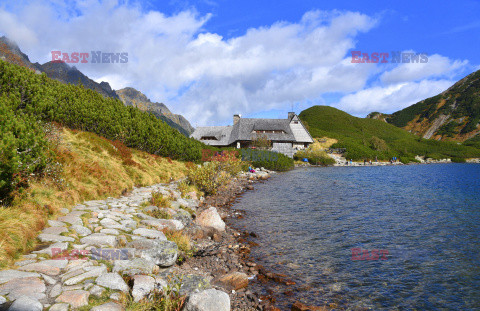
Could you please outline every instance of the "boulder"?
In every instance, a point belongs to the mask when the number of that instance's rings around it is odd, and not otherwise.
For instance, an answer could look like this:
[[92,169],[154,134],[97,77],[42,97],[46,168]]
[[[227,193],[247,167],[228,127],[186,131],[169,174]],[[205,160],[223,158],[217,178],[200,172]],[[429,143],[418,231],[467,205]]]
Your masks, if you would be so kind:
[[176,243],[168,241],[156,239],[150,241],[153,241],[151,248],[143,249],[137,249],[138,251],[139,257],[143,258],[152,262],[161,267],[168,267],[173,265],[176,261],[178,254],[178,248]]
[[189,294],[193,292],[197,292],[205,290],[211,288],[211,286],[208,279],[200,275],[197,275],[192,274],[188,275],[184,275],[181,280],[181,286],[179,291],[180,295],[185,295]]
[[74,238],[65,236],[58,235],[54,234],[43,233],[39,235],[38,238],[41,242],[74,242],[75,240]]
[[83,306],[88,305],[88,299],[90,294],[88,291],[80,290],[70,290],[72,291],[67,291],[63,292],[60,296],[55,299],[55,302],[61,302],[70,304],[73,308],[78,308]]
[[44,281],[39,278],[35,277],[25,277],[21,278],[13,279],[0,286],[0,295],[7,295],[9,300],[15,300],[23,296],[27,296],[39,300],[45,298],[45,294],[46,288]]
[[183,310],[186,311],[230,311],[230,299],[228,295],[224,292],[214,289],[209,289],[200,292],[191,294],[187,299],[185,306]]
[[238,290],[244,288],[248,286],[248,277],[245,273],[237,272],[233,272],[220,277],[217,281],[217,282],[225,286],[226,289],[231,290]]
[[65,280],[64,283],[66,285],[72,285],[80,283],[89,278],[97,277],[107,272],[107,270],[106,266],[102,265],[103,266],[93,267],[88,271],[85,272],[74,276]]
[[86,236],[92,233],[91,230],[83,226],[79,225],[74,225],[70,227],[80,236]]
[[138,228],[133,231],[133,234],[148,238],[152,239],[156,239],[167,240],[167,239],[164,234],[164,233],[158,230],[155,230],[143,228]]
[[36,299],[26,296],[22,296],[15,300],[8,310],[11,311],[27,311],[25,310],[32,311],[39,311],[43,310],[43,305]]
[[155,272],[158,268],[153,262],[143,258],[135,258],[131,260],[115,260],[114,263],[113,272],[118,272],[122,274],[132,275],[141,274],[151,274]]
[[223,220],[222,220],[215,207],[211,207],[201,212],[197,217],[195,221],[198,224],[205,227],[211,227],[219,231],[224,231],[225,229],[225,224]]
[[123,311],[125,310],[123,306],[117,303],[113,302],[109,302],[104,304],[103,304],[92,308],[91,311]]
[[94,233],[92,234],[84,237],[79,241],[83,244],[86,244],[100,247],[105,246],[116,247],[118,243],[117,237],[115,236],[98,233]]
[[15,270],[2,270],[4,271],[0,271],[0,284],[5,283],[12,280],[20,278],[35,277],[41,276],[37,273],[30,272],[26,272]]
[[57,303],[50,307],[49,311],[69,311],[69,304],[65,303]]
[[123,292],[127,292],[129,291],[129,287],[118,273],[104,273],[96,279],[96,283],[101,286],[109,288],[115,290],[119,290]]
[[184,226],[180,221],[173,219],[145,219],[140,221],[141,224],[154,227],[159,230],[162,230],[167,228],[176,231],[181,230],[185,227]]
[[154,290],[155,284],[155,280],[153,277],[145,275],[135,275],[134,278],[134,283],[132,291],[132,295],[134,299],[135,303],[143,299],[144,298]]
[[54,227],[49,227],[42,230],[42,233],[46,234],[50,234],[59,235],[62,233],[68,232],[68,230],[66,227],[62,226],[52,226]]

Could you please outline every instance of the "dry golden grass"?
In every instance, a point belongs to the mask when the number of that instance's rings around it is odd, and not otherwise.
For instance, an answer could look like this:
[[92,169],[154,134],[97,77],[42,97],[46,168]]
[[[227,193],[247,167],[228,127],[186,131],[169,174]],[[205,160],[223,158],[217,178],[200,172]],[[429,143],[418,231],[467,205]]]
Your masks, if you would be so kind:
[[336,139],[325,137],[321,137],[323,138],[314,138],[314,143],[313,143],[308,147],[312,148],[310,149],[315,151],[320,150],[324,150],[330,147],[334,144],[338,142]]
[[191,256],[193,253],[193,246],[192,248],[190,237],[186,234],[181,231],[176,231],[168,229],[164,229],[163,232],[169,241],[172,241],[176,243],[179,249],[180,250],[184,252],[187,256]]
[[111,142],[92,133],[61,129],[61,141],[56,151],[58,161],[63,165],[63,173],[55,178],[64,177],[63,186],[48,177],[32,182],[29,189],[23,193],[18,195],[10,207],[0,207],[0,267],[10,266],[21,253],[32,250],[36,245],[36,237],[49,219],[56,217],[59,210],[64,207],[69,208],[77,203],[87,200],[101,199],[110,196],[118,196],[126,190],[130,190],[135,186],[144,186],[178,179],[185,176],[186,170],[185,163],[163,158],[136,150],[126,148],[118,142]]

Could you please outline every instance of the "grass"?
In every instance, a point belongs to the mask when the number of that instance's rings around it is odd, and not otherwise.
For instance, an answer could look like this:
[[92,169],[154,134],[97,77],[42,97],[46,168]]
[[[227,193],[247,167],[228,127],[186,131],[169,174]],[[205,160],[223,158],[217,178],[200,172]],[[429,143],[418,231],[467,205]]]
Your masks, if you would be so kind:
[[[79,311],[85,311],[89,310],[95,306],[98,306],[106,303],[112,301],[121,305],[128,311],[180,311],[182,308],[186,297],[179,294],[182,280],[180,279],[173,283],[171,278],[169,278],[168,283],[169,285],[160,292],[159,291],[155,291],[148,296],[148,299],[142,299],[141,301],[135,302],[133,296],[130,294],[120,293],[121,297],[119,301],[115,301],[109,298],[114,293],[118,293],[120,292],[109,289],[105,290],[100,297],[98,297],[91,295],[89,298],[89,304],[85,306],[78,308]],[[131,284],[131,279],[127,278],[126,282]]]
[[170,201],[169,197],[165,197],[161,192],[154,191],[156,192],[152,192],[152,196],[149,203],[152,205],[160,208],[165,207],[170,207]]
[[328,155],[325,151],[326,147],[335,144],[337,140],[325,138],[320,140],[314,138],[314,142],[307,148],[299,151],[294,155],[294,159],[299,160],[306,158],[310,164],[317,165],[321,165],[326,166],[335,164],[335,160]]
[[437,154],[444,158],[469,158],[480,157],[480,149],[452,142],[431,140],[423,139],[400,128],[380,120],[372,119],[357,118],[335,108],[324,106],[315,106],[301,112],[299,117],[308,124],[310,132],[313,137],[326,137],[337,139],[338,143],[332,145],[331,148],[346,148],[347,150],[345,157],[352,160],[373,159],[376,157],[380,160],[387,160],[395,156],[413,160],[416,154],[429,157],[429,154]]
[[113,142],[92,133],[71,130],[63,128],[60,133],[60,141],[55,151],[58,162],[62,169],[55,174],[61,174],[63,181],[58,184],[59,176],[50,176],[37,180],[32,181],[29,188],[24,192],[16,194],[15,198],[11,205],[0,207],[0,267],[11,266],[16,259],[23,253],[34,249],[36,245],[36,237],[49,219],[55,218],[61,208],[67,208],[86,200],[104,199],[110,196],[119,196],[126,190],[131,189],[135,186],[143,186],[175,180],[185,176],[186,170],[185,163],[163,158],[140,151],[124,147],[118,142]]

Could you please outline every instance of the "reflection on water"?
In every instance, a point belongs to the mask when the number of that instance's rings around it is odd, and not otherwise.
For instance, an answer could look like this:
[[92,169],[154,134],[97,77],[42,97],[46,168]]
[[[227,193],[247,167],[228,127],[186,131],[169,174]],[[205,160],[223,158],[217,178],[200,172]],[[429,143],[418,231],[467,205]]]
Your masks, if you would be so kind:
[[[363,310],[480,310],[480,165],[468,164],[440,164],[393,167],[347,167],[298,169],[278,175],[264,184],[257,184],[254,191],[247,192],[232,208],[247,211],[244,219],[235,221],[235,226],[244,226],[260,235],[255,241],[260,244],[251,253],[267,268],[288,274],[297,282],[295,297],[281,300],[280,306],[287,309],[292,301],[298,300],[315,305],[328,305],[337,309]],[[387,250],[386,261],[372,256],[372,250]],[[352,260],[352,249],[360,248],[364,260]]]

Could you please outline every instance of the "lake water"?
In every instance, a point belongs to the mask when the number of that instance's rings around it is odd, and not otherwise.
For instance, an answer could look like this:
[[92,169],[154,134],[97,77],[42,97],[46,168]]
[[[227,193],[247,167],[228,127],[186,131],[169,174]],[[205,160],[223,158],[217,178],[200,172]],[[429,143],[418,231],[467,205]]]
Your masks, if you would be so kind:
[[338,310],[480,310],[480,164],[436,164],[406,166],[303,168],[279,174],[265,183],[255,185],[255,190],[247,192],[233,205],[234,209],[245,211],[245,218],[233,221],[235,227],[256,232],[259,238],[251,239],[260,245],[252,249],[252,256],[269,270],[286,274],[298,284],[291,286],[270,285],[269,291],[275,293],[279,306],[287,311],[295,299],[313,305],[325,305]]

